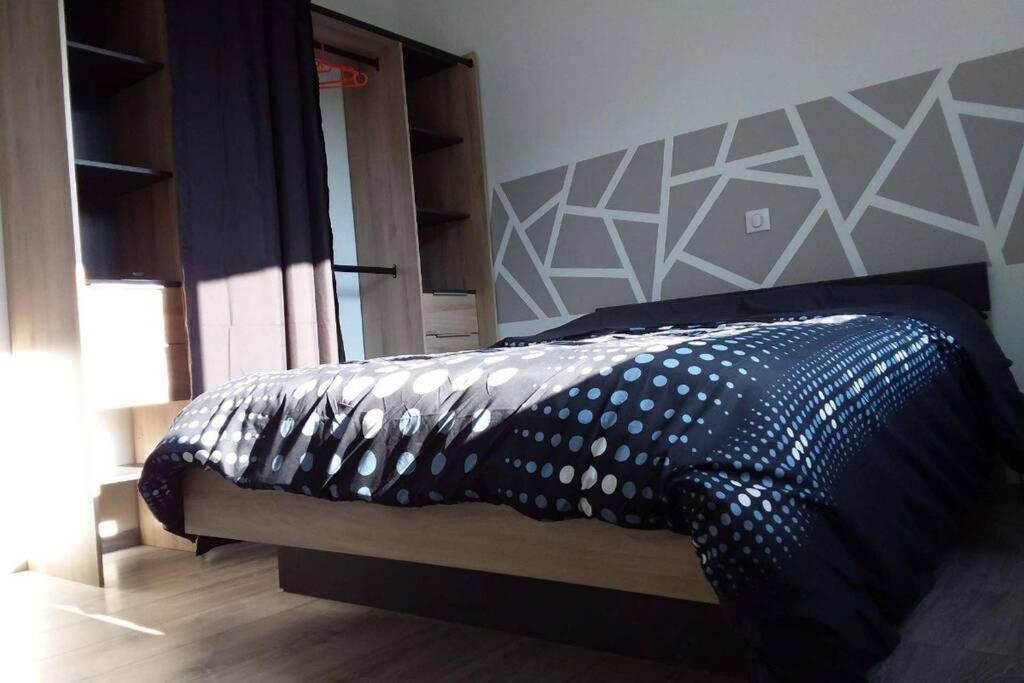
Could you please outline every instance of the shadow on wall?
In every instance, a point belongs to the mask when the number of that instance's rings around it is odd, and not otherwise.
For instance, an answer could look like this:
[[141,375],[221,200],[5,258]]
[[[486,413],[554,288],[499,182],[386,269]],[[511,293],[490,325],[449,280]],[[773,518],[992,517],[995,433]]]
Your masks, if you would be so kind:
[[[498,316],[507,334],[534,331],[603,306],[981,261],[997,266],[1024,263],[1024,48],[631,147],[504,183],[494,187],[491,224]],[[765,207],[770,210],[770,231],[747,234],[745,213]]]

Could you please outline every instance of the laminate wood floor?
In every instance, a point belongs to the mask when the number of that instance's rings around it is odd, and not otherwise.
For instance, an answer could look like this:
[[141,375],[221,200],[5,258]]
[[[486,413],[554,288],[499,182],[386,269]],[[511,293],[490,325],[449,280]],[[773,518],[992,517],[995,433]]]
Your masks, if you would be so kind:
[[[244,544],[220,548],[199,559],[186,552],[139,547],[106,555],[107,589],[92,588],[28,572],[0,577],[0,681],[259,681],[326,680],[427,681],[431,680],[514,681],[628,680],[633,681],[726,681],[725,677],[492,631],[283,593],[277,587],[275,554],[272,548]],[[1024,505],[1017,503],[988,506],[975,519],[939,573],[935,587],[903,626],[904,642],[871,676],[876,681],[1024,680]]]

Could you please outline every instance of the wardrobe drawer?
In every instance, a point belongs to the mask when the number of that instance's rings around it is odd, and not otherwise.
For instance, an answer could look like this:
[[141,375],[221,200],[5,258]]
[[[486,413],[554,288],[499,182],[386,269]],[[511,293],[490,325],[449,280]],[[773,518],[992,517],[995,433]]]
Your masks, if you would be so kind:
[[479,348],[479,337],[477,333],[449,333],[445,334],[429,334],[425,336],[425,352],[429,354],[469,350],[474,350]]
[[423,293],[422,298],[422,306],[425,335],[472,334],[478,333],[476,301],[475,293]]
[[167,402],[188,397],[190,392],[187,342],[185,332],[182,288],[147,284],[87,284],[81,298],[81,323],[83,366],[88,394],[94,406],[99,409],[108,409]]

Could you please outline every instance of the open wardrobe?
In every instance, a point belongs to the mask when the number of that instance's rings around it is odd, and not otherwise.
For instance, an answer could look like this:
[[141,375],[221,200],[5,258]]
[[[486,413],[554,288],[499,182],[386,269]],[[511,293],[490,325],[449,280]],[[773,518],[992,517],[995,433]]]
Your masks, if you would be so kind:
[[20,30],[4,32],[0,84],[5,154],[0,165],[12,346],[15,357],[45,361],[45,383],[26,365],[26,384],[39,392],[60,383],[64,434],[75,446],[51,455],[55,475],[41,503],[54,544],[36,542],[28,566],[102,586],[102,553],[140,544],[185,549],[193,545],[164,531],[135,491],[145,459],[187,401],[241,374],[395,355],[477,349],[497,341],[477,74],[472,56],[456,56],[323,8],[302,3],[195,2],[154,0],[12,0],[1,5],[3,19]]
[[314,6],[313,26],[321,85],[320,100],[330,186],[330,209],[344,346],[347,360],[408,353],[431,353],[479,348],[497,341],[489,233],[486,218],[486,194],[478,88],[472,56],[458,57]]

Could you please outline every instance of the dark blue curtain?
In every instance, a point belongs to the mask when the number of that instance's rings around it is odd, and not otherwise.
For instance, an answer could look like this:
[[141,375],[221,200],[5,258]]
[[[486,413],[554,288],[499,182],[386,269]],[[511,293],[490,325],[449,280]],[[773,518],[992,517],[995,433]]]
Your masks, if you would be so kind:
[[183,268],[194,394],[244,374],[335,362],[342,356],[333,281],[326,168],[313,49],[309,0],[167,0],[169,53],[173,92],[173,115]]

